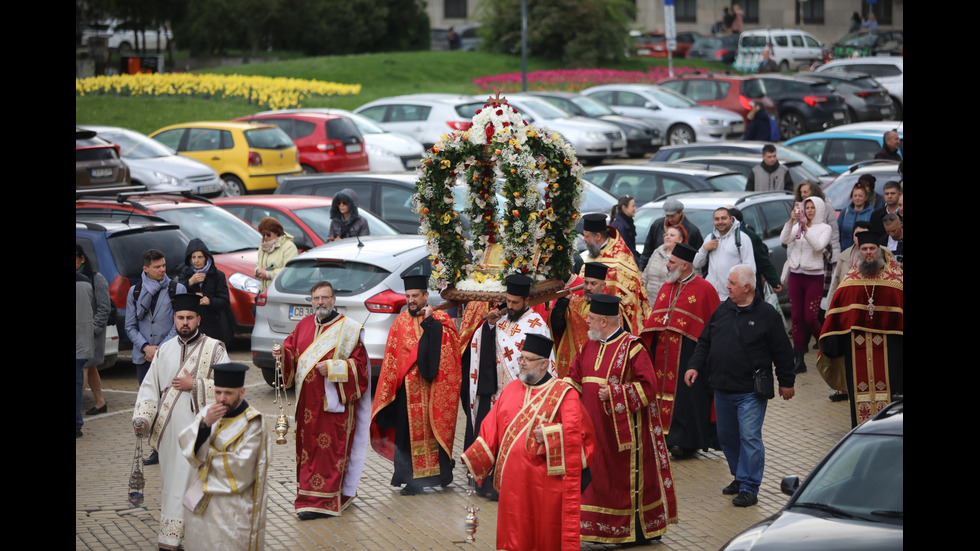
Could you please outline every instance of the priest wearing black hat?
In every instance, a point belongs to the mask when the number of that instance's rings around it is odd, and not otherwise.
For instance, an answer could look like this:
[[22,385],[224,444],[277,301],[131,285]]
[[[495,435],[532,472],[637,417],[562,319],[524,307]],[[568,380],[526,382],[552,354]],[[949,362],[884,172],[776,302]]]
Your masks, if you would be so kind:
[[163,495],[160,518],[161,528],[158,540],[159,546],[177,548],[182,544],[185,511],[181,501],[195,474],[181,454],[177,434],[193,421],[195,414],[216,400],[212,369],[217,364],[230,362],[223,342],[200,333],[200,297],[195,294],[178,294],[173,298],[175,337],[163,342],[154,356],[148,372],[140,387],[134,410],[133,421],[136,433],[149,437],[149,444],[157,453],[161,471]]
[[184,550],[262,549],[264,545],[267,476],[269,460],[269,437],[264,425],[263,415],[245,401],[245,378],[248,367],[238,363],[223,363],[213,366],[216,401],[199,412],[192,422],[179,435],[180,446],[185,459],[197,474],[183,499],[186,507]]
[[578,394],[568,382],[552,376],[550,357],[554,342],[538,334],[528,334],[518,357],[520,372],[517,380],[510,382],[482,423],[478,439],[461,457],[472,475],[485,484],[490,484],[499,492],[496,549],[580,549],[579,520],[583,473],[592,463],[595,446],[595,435],[590,418],[583,408]]
[[580,391],[582,402],[596,429],[596,454],[590,465],[592,482],[582,495],[581,532],[583,541],[626,544],[639,543],[662,536],[670,523],[678,522],[672,474],[659,415],[658,385],[649,353],[639,338],[624,331],[619,322],[619,297],[599,293],[592,297],[588,316],[589,340],[574,360],[566,379]]
[[[604,264],[607,268],[605,283],[606,291],[621,298],[627,331],[636,332],[642,327],[650,309],[646,288],[642,281],[641,273],[628,246],[615,229],[606,225],[606,214],[595,213],[584,216],[583,239],[587,248],[586,262],[596,262]],[[584,276],[584,265],[580,274]]]
[[[518,379],[520,372],[518,360],[528,334],[538,334],[550,338],[550,330],[542,317],[528,306],[528,300],[533,280],[525,275],[511,274],[505,278],[506,286],[505,302],[486,314],[484,323],[477,328],[464,357],[464,367],[466,371],[460,393],[463,407],[467,420],[464,442],[464,448],[473,443],[480,430],[480,425],[492,406],[508,383]],[[486,494],[492,499],[497,496],[490,484],[485,484],[477,490],[482,495]]]
[[657,400],[661,403],[660,414],[668,448],[676,460],[694,456],[698,450],[719,449],[715,424],[710,421],[711,414],[712,392],[703,379],[698,380],[690,388],[682,382],[690,358],[693,354],[701,332],[720,302],[716,289],[694,271],[693,262],[697,251],[686,243],[676,243],[667,261],[667,282],[662,286],[654,300],[653,309],[640,336],[651,353],[655,372],[660,385]]
[[428,303],[428,277],[424,275],[403,276],[407,308],[398,314],[389,332],[372,411],[371,446],[381,455],[394,462],[394,470],[390,485],[402,486],[401,495],[423,494],[425,487],[447,486],[452,482],[453,452],[461,376],[458,336],[455,324],[445,311],[433,309]]

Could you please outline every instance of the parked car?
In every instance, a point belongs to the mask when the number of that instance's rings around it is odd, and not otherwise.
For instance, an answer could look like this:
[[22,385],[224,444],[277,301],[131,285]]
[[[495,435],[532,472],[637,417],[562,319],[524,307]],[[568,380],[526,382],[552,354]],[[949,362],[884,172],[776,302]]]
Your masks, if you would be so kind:
[[105,191],[142,189],[132,186],[129,167],[121,160],[120,147],[97,136],[95,131],[76,127],[76,191]]
[[891,181],[899,182],[903,180],[902,176],[898,171],[899,162],[884,160],[874,160],[856,164],[845,171],[829,184],[822,188],[826,198],[830,200],[838,212],[849,205],[851,190],[862,175],[869,174],[875,177],[875,189],[876,197],[883,197],[883,187],[886,182]]
[[166,145],[180,154],[200,161],[212,167],[222,179],[228,195],[241,195],[255,191],[275,189],[284,177],[303,173],[298,158],[297,147],[287,135],[275,125],[224,121],[194,122],[171,125],[151,133],[150,137]]
[[585,175],[594,184],[617,198],[627,194],[634,197],[638,205],[657,200],[665,196],[688,191],[744,191],[746,184],[746,177],[735,171],[684,166],[679,164],[657,163],[631,165],[605,165],[588,170]]
[[[560,134],[572,145],[579,161],[583,164],[601,162],[606,159],[622,156],[626,151],[626,136],[619,126],[609,122],[576,116],[538,97],[521,94],[510,94],[507,98],[509,104],[520,112],[524,120],[528,125],[545,128]],[[474,97],[471,104],[459,107],[464,114],[471,118],[487,103],[484,97]]]
[[872,77],[858,73],[821,72],[817,74],[809,72],[799,76],[816,77],[829,83],[844,97],[848,112],[848,122],[875,121],[894,119],[896,113],[894,104],[887,90],[883,87]]
[[809,67],[812,63],[822,60],[825,46],[820,40],[810,33],[798,29],[781,28],[777,29],[755,29],[743,31],[739,36],[738,51],[743,52],[769,47],[771,52],[771,58],[778,66],[781,72]]
[[[290,195],[256,195],[245,197],[224,197],[213,200],[215,204],[244,220],[255,228],[265,216],[272,216],[282,223],[285,231],[294,237],[294,243],[300,252],[326,244],[331,223],[331,211],[332,199],[325,197]],[[368,210],[359,206],[358,214],[367,221],[370,235],[396,235],[401,233]]]
[[553,91],[540,91],[538,92],[528,92],[527,95],[538,97],[576,116],[592,118],[597,119],[617,125],[626,136],[626,154],[631,157],[641,157],[656,150],[664,142],[656,125],[651,121],[619,115],[604,103],[594,98],[571,92]]
[[[850,166],[863,161],[872,160],[883,144],[883,132],[878,132],[873,130],[844,132],[834,130],[804,135],[784,142],[785,146],[790,147],[813,158],[822,164],[839,173],[845,172]],[[899,155],[902,156],[904,147],[903,132],[899,129]]]
[[[190,239],[175,225],[160,220],[152,221],[135,219],[120,221],[89,221],[76,219],[76,243],[82,247],[87,260],[92,263],[92,269],[99,272],[108,280],[110,296],[117,311],[116,330],[122,344],[130,343],[125,330],[125,316],[127,305],[127,295],[131,284],[142,276],[142,253],[152,247],[162,251],[168,259],[183,259]],[[167,266],[168,275],[173,277],[180,262],[169,260]]]
[[146,28],[138,33],[128,27],[122,20],[108,20],[88,25],[83,31],[81,39],[83,46],[87,45],[89,37],[100,37],[106,39],[107,45],[110,49],[116,51],[121,55],[129,55],[138,47],[149,52],[154,52],[166,50],[169,42],[174,39],[171,31],[162,27],[154,28]]
[[[267,290],[259,296],[256,312],[256,324],[251,337],[252,362],[262,369],[267,382],[272,382],[274,363],[271,353],[272,344],[283,342],[302,318],[313,313],[309,289],[318,280],[330,280],[335,290],[337,311],[362,325],[364,329],[364,345],[371,362],[372,375],[377,376],[384,357],[385,344],[391,325],[406,303],[402,277],[410,275],[429,275],[431,264],[424,236],[397,235],[393,236],[368,236],[358,240],[348,239],[329,243],[301,254],[289,261]],[[437,293],[430,293],[430,304],[442,302]]]
[[442,135],[455,131],[465,131],[472,125],[471,114],[467,115],[460,108],[473,102],[472,96],[448,94],[414,94],[377,99],[357,108],[353,111],[374,121],[387,130],[407,135],[419,141],[427,149],[436,143]]
[[[199,238],[207,245],[214,258],[215,266],[225,274],[228,283],[230,304],[235,326],[227,328],[227,334],[250,331],[254,323],[254,315],[252,311],[260,285],[254,274],[261,237],[257,230],[243,220],[203,199],[178,195],[145,194],[106,199],[91,198],[76,201],[76,219],[121,221],[139,219],[147,221],[160,220],[179,226],[180,230],[188,239]],[[167,250],[168,269],[175,269],[185,261],[186,250],[182,249],[173,257]],[[148,246],[136,254],[138,260],[143,251],[152,247]]]
[[256,122],[276,125],[286,133],[297,147],[300,163],[304,174],[334,172],[369,171],[369,162],[363,137],[353,121],[345,116],[310,112],[273,112],[234,119],[243,122]]
[[836,549],[889,551],[904,547],[904,401],[900,400],[889,405],[869,420],[852,430],[822,459],[801,484],[798,476],[787,476],[782,479],[780,490],[791,498],[779,512],[753,525],[730,540],[722,549],[726,551],[758,551],[772,549],[791,549],[802,551]]
[[761,81],[764,95],[773,101],[782,139],[787,140],[806,133],[824,130],[849,122],[846,104],[843,97],[825,82],[818,79],[785,75],[764,74],[754,77]]
[[889,30],[861,30],[846,34],[829,47],[829,57],[835,59],[876,56],[903,56],[903,29],[891,29]]
[[633,84],[612,84],[593,87],[583,90],[582,94],[595,98],[609,105],[619,114],[632,117],[652,120],[658,124],[666,144],[681,144],[699,141],[714,141],[741,138],[745,130],[745,124],[741,116],[726,110],[713,107],[700,106],[692,100],[675,92],[655,85]]
[[[648,32],[640,35],[634,42],[633,48],[635,56],[642,57],[667,58],[667,42],[665,33],[661,32]],[[672,57],[679,58],[687,57],[687,53],[698,38],[702,38],[702,34],[692,31],[680,31],[676,33],[676,48],[671,53]]]
[[895,117],[898,121],[903,119],[904,105],[903,96],[904,78],[903,74],[904,58],[896,56],[880,56],[876,57],[863,57],[832,60],[814,69],[815,73],[832,72],[861,73],[871,76],[887,89],[893,101],[896,110]]
[[[480,25],[462,25],[454,27],[460,39],[461,45],[460,50],[465,51],[476,51],[480,46],[482,39],[478,33]],[[448,35],[448,28],[431,29],[431,51],[442,51],[449,50]]]
[[[767,142],[757,141],[726,141],[707,144],[693,144],[670,146],[666,146],[657,151],[651,158],[650,162],[670,162],[682,158],[705,155],[726,154],[752,154],[757,155],[761,163],[762,149]],[[822,184],[826,184],[836,178],[837,173],[804,154],[781,144],[774,144],[777,150],[777,157],[780,162],[801,161],[801,166],[811,173],[817,176]]]
[[179,155],[173,150],[141,133],[125,128],[109,126],[87,125],[85,128],[97,132],[99,137],[119,146],[123,160],[130,169],[132,183],[149,191],[160,192],[181,191],[186,190],[205,197],[215,197],[221,194],[223,190],[222,182],[214,169],[200,161]]
[[[751,228],[763,239],[777,274],[781,274],[786,258],[786,248],[780,243],[780,232],[788,219],[794,203],[792,194],[784,191],[748,192],[744,191],[719,191],[715,192],[684,193],[670,196],[683,202],[685,218],[695,224],[705,238],[714,231],[713,214],[716,209],[725,206],[735,206],[742,212],[744,223]],[[634,221],[636,227],[638,243],[647,236],[654,221],[664,216],[663,209],[664,199],[648,203],[638,208]],[[789,313],[789,301],[787,289],[783,285],[783,290],[778,293],[779,302],[785,312]]]
[[702,36],[696,39],[687,52],[686,58],[691,59],[700,59],[716,61],[731,65],[735,61],[737,53],[739,35],[735,34],[722,35],[713,36]]
[[772,102],[766,98],[762,82],[751,75],[688,73],[660,81],[657,85],[687,97],[701,105],[725,109],[741,115],[746,125],[748,125],[747,115],[752,108],[752,100],[767,101],[771,107]]
[[[737,172],[747,177],[753,168],[760,165],[761,160],[758,155],[734,154],[717,154],[700,156],[686,157],[675,160],[674,163],[698,166],[711,169],[720,169]],[[809,180],[820,183],[819,178],[804,167],[801,160],[780,161],[788,170],[794,185],[804,180]]]
[[357,127],[364,139],[365,148],[368,155],[370,172],[393,172],[403,170],[413,170],[419,166],[425,150],[419,141],[406,135],[387,131],[374,121],[363,116],[343,109],[327,108],[306,108],[304,109],[289,109],[261,112],[256,115],[263,115],[273,113],[313,112],[331,115],[343,115],[349,118]]

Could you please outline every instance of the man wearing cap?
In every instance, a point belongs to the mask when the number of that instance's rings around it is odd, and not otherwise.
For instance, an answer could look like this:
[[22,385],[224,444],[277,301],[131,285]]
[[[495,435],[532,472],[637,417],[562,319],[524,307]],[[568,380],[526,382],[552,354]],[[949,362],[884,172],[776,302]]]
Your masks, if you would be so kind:
[[695,256],[694,267],[700,270],[706,280],[714,286],[722,302],[728,298],[729,294],[727,283],[729,272],[735,265],[744,264],[749,266],[756,272],[753,244],[749,236],[741,230],[741,226],[728,207],[720,207],[713,212],[714,230],[700,248]]
[[[649,314],[650,306],[645,286],[642,281],[640,272],[629,248],[615,229],[606,225],[606,214],[596,213],[584,216],[583,238],[588,252],[585,262],[598,262],[608,266],[605,280],[606,290],[622,299],[622,307],[628,330],[639,331]],[[584,275],[585,266],[579,275]]]
[[273,348],[273,358],[281,358],[285,388],[295,386],[296,406],[296,452],[298,488],[294,506],[300,521],[330,516],[339,516],[354,499],[363,468],[369,434],[371,384],[368,357],[363,344],[364,332],[361,324],[335,311],[335,290],[329,282],[320,280],[312,286],[311,291],[314,313],[302,319],[279,349]]
[[[518,360],[527,335],[538,334],[550,338],[550,330],[542,317],[531,309],[528,304],[532,281],[529,277],[519,274],[512,274],[506,277],[505,303],[487,313],[484,317],[485,321],[475,332],[467,352],[469,364],[463,364],[467,372],[460,392],[463,409],[467,418],[464,447],[469,447],[475,440],[480,431],[481,423],[507,384],[517,379],[521,371]],[[477,491],[482,495],[487,494],[491,499],[495,498],[495,492],[490,484],[483,484]]]
[[669,198],[664,203],[663,208],[665,216],[654,221],[651,226],[644,247],[644,251],[641,255],[639,270],[644,270],[653,252],[664,243],[664,235],[669,227],[682,226],[687,238],[686,242],[696,249],[700,248],[703,243],[703,238],[698,227],[687,219],[684,212],[684,204],[676,198]]
[[[819,344],[822,353],[832,359],[844,357],[844,376],[850,402],[852,427],[870,418],[903,392],[903,271],[886,248],[879,246],[880,236],[872,231],[857,233],[859,261],[848,271],[831,300],[820,337]],[[825,378],[832,379],[835,373],[822,373]]]
[[519,379],[509,383],[481,425],[479,437],[460,457],[476,480],[492,483],[500,495],[497,516],[496,549],[533,549],[537,551],[579,551],[581,545],[579,531],[580,494],[588,479],[587,470],[592,461],[595,445],[595,434],[589,415],[583,408],[578,394],[570,384],[551,375],[550,360],[554,342],[542,335],[529,333],[518,356],[520,367]]
[[137,434],[149,436],[149,446],[158,451],[163,492],[158,539],[160,549],[177,549],[182,546],[184,533],[184,508],[181,502],[185,492],[194,477],[194,471],[182,456],[178,438],[179,431],[191,423],[198,412],[215,401],[215,394],[212,369],[215,364],[230,362],[223,342],[205,335],[198,330],[201,319],[199,314],[200,297],[194,294],[177,294],[173,301],[174,309],[173,322],[176,329],[176,337],[162,343],[154,355],[148,371],[139,389],[133,416],[133,423]]
[[656,399],[658,386],[649,353],[639,338],[624,331],[619,322],[619,297],[598,293],[592,297],[588,316],[589,340],[573,362],[566,380],[580,390],[582,402],[596,429],[596,454],[590,465],[593,481],[582,495],[581,532],[582,540],[603,543],[633,544],[660,537],[678,519],[672,474]]
[[657,295],[651,315],[647,320],[641,337],[651,353],[655,372],[660,385],[657,397],[667,446],[676,460],[691,457],[699,450],[719,447],[715,427],[711,420],[711,391],[702,379],[690,388],[682,382],[684,373],[703,329],[720,302],[717,292],[712,285],[696,274],[692,266],[696,250],[684,243],[677,243],[667,263],[668,279]]
[[452,482],[452,458],[461,380],[461,370],[456,326],[446,312],[433,310],[428,304],[427,275],[403,276],[407,308],[398,314],[389,332],[372,412],[371,439],[372,447],[381,455],[395,463],[391,486],[403,486],[401,495],[413,495],[424,492],[423,487],[440,485],[446,487]]
[[185,494],[184,503],[188,510],[185,514],[185,550],[260,550],[264,548],[267,477],[269,458],[269,441],[262,414],[245,401],[245,377],[248,367],[237,362],[214,365],[215,403],[205,406],[179,435],[179,443],[185,459],[197,475]]

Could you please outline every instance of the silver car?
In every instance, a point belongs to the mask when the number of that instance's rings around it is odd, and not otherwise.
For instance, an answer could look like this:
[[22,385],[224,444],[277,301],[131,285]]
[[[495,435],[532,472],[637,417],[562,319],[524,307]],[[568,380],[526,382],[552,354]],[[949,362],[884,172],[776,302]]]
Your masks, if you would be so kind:
[[[251,338],[253,363],[262,369],[267,382],[273,381],[274,362],[271,353],[272,344],[283,342],[301,319],[313,313],[310,290],[315,281],[326,280],[334,286],[337,311],[362,324],[364,329],[364,343],[375,377],[380,372],[388,332],[395,318],[405,305],[403,276],[428,274],[431,268],[424,236],[390,235],[342,239],[310,250],[290,260],[266,291],[257,300],[256,319]],[[436,305],[441,302],[439,295],[433,291],[430,295],[430,304]]]
[[659,86],[642,84],[611,84],[584,89],[581,93],[604,102],[621,115],[650,120],[658,123],[666,144],[671,145],[705,141],[736,140],[741,138],[745,131],[745,123],[741,116],[731,111],[714,107],[700,105],[685,96]]
[[441,136],[456,131],[468,130],[472,123],[472,113],[468,115],[458,109],[462,105],[472,103],[473,99],[469,96],[450,94],[429,93],[407,95],[383,98],[370,102],[355,109],[354,113],[364,116],[374,121],[387,131],[399,133],[412,137],[428,148],[438,142]]

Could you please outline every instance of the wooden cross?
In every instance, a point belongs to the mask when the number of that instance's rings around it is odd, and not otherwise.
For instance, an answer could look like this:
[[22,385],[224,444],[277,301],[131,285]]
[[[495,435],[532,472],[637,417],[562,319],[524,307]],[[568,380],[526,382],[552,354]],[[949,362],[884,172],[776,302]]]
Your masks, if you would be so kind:
[[501,91],[497,86],[492,89],[496,92],[496,97],[492,96],[488,96],[487,103],[507,103],[506,97],[502,98],[500,95]]

